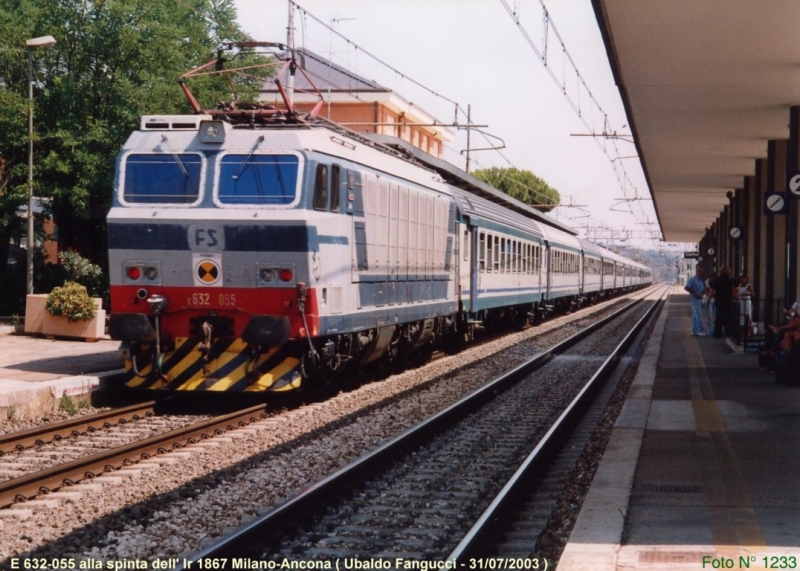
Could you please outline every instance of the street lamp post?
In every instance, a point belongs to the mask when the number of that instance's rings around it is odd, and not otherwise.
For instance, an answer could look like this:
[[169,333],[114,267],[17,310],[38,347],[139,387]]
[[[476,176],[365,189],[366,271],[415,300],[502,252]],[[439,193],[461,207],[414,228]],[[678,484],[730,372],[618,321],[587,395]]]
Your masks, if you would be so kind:
[[39,47],[53,46],[57,42],[51,35],[26,40],[26,45],[28,49],[28,65],[29,125],[28,190],[28,219],[27,242],[27,294],[33,294],[34,256],[34,215],[33,211],[34,203],[33,176],[33,108],[34,104],[33,93],[33,50]]

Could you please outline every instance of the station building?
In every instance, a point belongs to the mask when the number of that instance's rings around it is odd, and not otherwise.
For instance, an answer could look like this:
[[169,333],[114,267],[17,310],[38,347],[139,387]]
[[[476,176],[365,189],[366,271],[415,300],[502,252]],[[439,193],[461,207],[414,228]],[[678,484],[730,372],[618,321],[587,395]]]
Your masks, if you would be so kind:
[[[358,132],[390,136],[406,141],[414,147],[437,158],[442,158],[444,144],[453,140],[453,133],[438,119],[428,112],[404,98],[392,90],[364,77],[306,49],[297,49],[298,62],[314,84],[312,85],[300,71],[295,74],[293,101],[298,110],[310,111],[318,101],[315,87],[324,96],[325,104],[319,115]],[[282,104],[281,95],[272,81],[265,82],[260,98],[263,102]],[[287,78],[283,77],[282,81],[285,87]]]

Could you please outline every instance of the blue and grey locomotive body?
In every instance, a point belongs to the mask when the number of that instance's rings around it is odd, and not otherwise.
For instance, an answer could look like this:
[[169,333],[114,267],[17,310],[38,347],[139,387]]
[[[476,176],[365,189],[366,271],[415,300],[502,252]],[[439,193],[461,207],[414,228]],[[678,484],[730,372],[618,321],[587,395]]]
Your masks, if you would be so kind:
[[145,117],[118,156],[113,205],[108,218],[112,310],[109,332],[122,343],[128,386],[157,389],[232,391],[279,391],[297,388],[304,379],[329,378],[352,366],[397,359],[441,344],[463,342],[485,327],[500,323],[527,323],[554,309],[566,309],[603,296],[648,284],[652,280],[648,268],[505,206],[444,182],[439,173],[386,147],[323,121],[297,124],[241,125],[204,115]]

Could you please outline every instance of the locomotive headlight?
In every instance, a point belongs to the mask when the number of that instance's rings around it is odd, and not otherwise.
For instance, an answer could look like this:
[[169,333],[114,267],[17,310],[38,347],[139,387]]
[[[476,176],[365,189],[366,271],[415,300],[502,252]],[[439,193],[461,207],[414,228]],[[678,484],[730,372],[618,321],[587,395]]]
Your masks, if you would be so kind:
[[223,121],[215,120],[205,120],[200,122],[199,131],[200,141],[203,143],[222,143],[225,141],[228,124]]
[[123,263],[123,277],[124,283],[131,285],[160,285],[161,278],[160,273],[160,262],[156,261],[142,260],[125,260]]
[[293,267],[285,268],[280,267],[280,262],[276,263],[267,262],[262,266],[260,263],[257,267],[257,279],[259,287],[273,287],[292,282],[295,278]]

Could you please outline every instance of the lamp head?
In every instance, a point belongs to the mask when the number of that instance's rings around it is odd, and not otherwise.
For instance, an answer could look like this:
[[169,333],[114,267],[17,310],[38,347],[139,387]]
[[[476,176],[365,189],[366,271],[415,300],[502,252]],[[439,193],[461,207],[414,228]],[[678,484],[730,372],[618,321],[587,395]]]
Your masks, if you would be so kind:
[[26,46],[29,48],[47,47],[56,44],[56,40],[51,36],[44,36],[26,40]]

